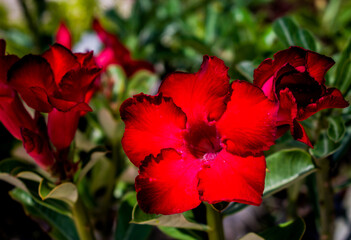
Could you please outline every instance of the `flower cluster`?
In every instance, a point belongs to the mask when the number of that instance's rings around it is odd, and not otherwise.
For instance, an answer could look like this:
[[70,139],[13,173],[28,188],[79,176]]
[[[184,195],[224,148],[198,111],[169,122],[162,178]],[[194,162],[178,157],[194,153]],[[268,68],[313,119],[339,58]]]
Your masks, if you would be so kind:
[[338,90],[325,88],[324,75],[333,63],[331,59],[313,52],[295,47],[275,54],[275,60],[267,59],[255,71],[254,84],[238,80],[229,83],[228,69],[223,61],[215,57],[205,56],[199,72],[193,74],[177,72],[170,75],[163,81],[156,96],[150,96],[142,93],[126,100],[120,108],[121,117],[125,124],[125,131],[122,141],[122,145],[126,154],[133,164],[140,168],[135,184],[139,206],[147,213],[168,214],[180,213],[196,207],[203,201],[213,204],[223,201],[259,205],[262,200],[266,170],[266,164],[263,151],[268,150],[289,127],[295,138],[311,146],[307,136],[299,122],[324,108],[341,108],[349,106]]
[[[92,52],[74,54],[66,48],[59,44],[54,44],[45,52],[41,55],[27,55],[20,59],[13,55],[5,55],[5,40],[0,40],[0,59],[2,68],[0,70],[0,96],[2,100],[0,104],[0,120],[13,136],[22,141],[27,152],[42,168],[55,171],[57,166],[61,164],[68,164],[67,157],[68,149],[74,137],[80,116],[91,110],[88,104],[92,89],[92,85],[100,70],[95,63]],[[19,95],[28,106],[35,110],[34,117],[27,111],[19,97]],[[48,113],[47,125],[41,113]]]

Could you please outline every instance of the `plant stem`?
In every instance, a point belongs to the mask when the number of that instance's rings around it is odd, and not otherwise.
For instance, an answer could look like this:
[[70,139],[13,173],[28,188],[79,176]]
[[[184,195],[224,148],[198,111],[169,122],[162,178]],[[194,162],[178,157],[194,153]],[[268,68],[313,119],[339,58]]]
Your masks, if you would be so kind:
[[318,198],[320,217],[320,227],[321,225],[320,233],[321,235],[320,240],[332,240],[334,231],[334,204],[333,195],[334,197],[332,186],[330,175],[330,166],[328,158],[323,158],[316,161],[319,168],[316,174],[317,185],[318,193]]
[[222,214],[214,209],[211,205],[206,203],[206,210],[207,224],[210,228],[210,230],[208,230],[208,234],[209,240],[224,240],[223,220],[222,215]]
[[79,196],[77,200],[77,201],[72,208],[73,219],[79,236],[79,239],[84,240],[93,240],[95,239],[92,226],[91,227],[90,219],[88,215],[85,207],[83,203],[80,199]]

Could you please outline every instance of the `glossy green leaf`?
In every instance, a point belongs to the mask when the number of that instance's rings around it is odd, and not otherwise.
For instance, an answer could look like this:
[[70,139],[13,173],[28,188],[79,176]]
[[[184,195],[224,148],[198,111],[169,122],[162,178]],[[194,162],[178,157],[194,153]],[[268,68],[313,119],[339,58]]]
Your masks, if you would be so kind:
[[284,223],[278,225],[278,226],[271,228],[268,229],[259,234],[263,239],[270,240],[280,240],[284,239],[295,240],[300,240],[304,234],[306,227],[305,223],[302,218],[298,218],[298,219]]
[[330,139],[335,142],[338,142],[342,140],[345,134],[345,130],[346,131],[344,122],[341,116],[334,116],[332,117],[328,117],[328,121],[329,125],[328,127],[327,134]]
[[273,24],[273,29],[274,31],[277,35],[280,40],[281,40],[285,47],[293,46],[297,44],[295,43],[294,38],[294,33],[298,32],[298,28],[294,21],[290,18],[288,17],[284,17],[276,20]]
[[9,159],[5,159],[0,162],[0,173],[6,173],[14,175],[18,172],[28,170],[26,171],[31,171],[35,169],[35,166],[26,162],[17,159],[13,159],[11,158]]
[[115,235],[115,240],[132,240],[136,239],[140,240],[144,240],[148,239],[153,227],[149,225],[145,225],[135,224],[130,223],[134,205],[136,204],[136,192],[128,192],[123,198],[120,205],[118,213],[118,217],[116,230]]
[[50,226],[48,233],[53,239],[74,240],[78,239],[78,235],[74,226],[74,224],[71,218],[50,209],[34,200],[31,195],[24,191],[20,189],[16,188],[10,192],[11,197],[22,204],[27,214],[32,217],[42,219],[47,222]]
[[300,46],[306,49],[313,50],[311,51],[316,51],[316,43],[314,38],[312,34],[308,31],[304,29],[298,29],[298,31],[294,33],[293,32],[293,37],[295,45]]
[[137,204],[134,207],[132,215],[132,219],[131,223],[142,224],[146,224],[150,225],[159,226],[173,227],[180,228],[193,229],[202,231],[206,231],[210,228],[207,225],[195,223],[196,222],[191,222],[186,219],[183,214],[164,215],[150,214],[145,213],[141,210]]
[[73,206],[76,201],[77,201],[78,197],[78,193],[77,188],[73,183],[67,182],[56,186],[43,179],[40,183],[39,188],[39,194],[42,199],[42,200],[53,199],[60,200],[65,202],[71,206]]
[[266,197],[285,188],[294,182],[300,179],[305,177],[315,171],[315,167],[311,157],[308,153],[302,150],[298,149],[292,149],[290,150],[283,150],[275,153],[267,157],[266,159],[268,171],[266,174],[264,196]]
[[351,75],[350,71],[351,65],[351,38],[350,38],[346,46],[342,52],[337,64],[335,74],[336,72],[334,86],[338,88],[344,93],[350,89],[351,81]]
[[337,151],[340,146],[341,146],[341,142],[335,142],[331,140],[328,136],[327,131],[322,131],[318,140],[313,149],[310,149],[310,152],[314,157],[319,158],[323,158],[328,156],[332,154]]
[[189,233],[184,231],[184,229],[179,229],[174,227],[170,227],[158,226],[159,230],[163,232],[165,234],[173,238],[174,239],[191,240],[199,240],[199,236],[189,234]]
[[134,74],[128,81],[127,92],[127,97],[131,97],[136,94],[142,92],[146,94],[151,94],[157,91],[158,81],[158,79],[156,75],[146,70],[140,70]]
[[113,86],[112,91],[112,101],[117,101],[115,100],[121,99],[125,91],[126,87],[126,83],[127,79],[126,80],[126,75],[122,67],[118,65],[110,65],[107,69],[107,73],[110,78],[109,80],[112,81]]

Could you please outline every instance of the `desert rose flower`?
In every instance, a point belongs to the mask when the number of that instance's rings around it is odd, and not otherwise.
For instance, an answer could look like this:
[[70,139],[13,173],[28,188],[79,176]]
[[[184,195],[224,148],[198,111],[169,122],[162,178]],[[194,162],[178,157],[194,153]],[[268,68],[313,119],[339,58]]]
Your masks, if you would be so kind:
[[328,108],[343,108],[348,106],[348,102],[346,102],[339,90],[335,88],[327,88],[325,85],[325,73],[333,66],[334,62],[331,58],[321,55],[315,52],[298,47],[290,47],[290,48],[276,53],[273,59],[265,59],[254,72],[254,84],[261,88],[266,96],[271,100],[279,103],[279,108],[277,120],[277,124],[278,128],[277,137],[279,137],[290,128],[291,134],[295,139],[304,143],[311,147],[313,147],[303,127],[299,122],[306,119],[320,110]]
[[96,61],[104,70],[111,64],[115,64],[119,65],[123,68],[125,72],[128,77],[132,76],[134,73],[142,69],[148,70],[154,73],[154,69],[153,65],[146,61],[142,60],[137,60],[133,59],[130,52],[120,41],[116,36],[110,33],[105,30],[97,19],[94,19],[93,24],[93,28],[104,45],[104,49],[96,56]]
[[261,89],[247,82],[239,81],[229,82],[228,70],[223,61],[215,57],[205,56],[200,69],[197,73],[191,74],[178,72],[170,75],[164,80],[156,96],[149,96],[142,93],[126,100],[120,108],[121,119],[125,122],[125,130],[122,142],[123,149],[133,164],[140,168],[135,184],[139,206],[147,213],[168,214],[180,213],[196,207],[203,201],[214,203],[225,201],[232,201],[255,205],[259,205],[262,200],[266,167],[263,151],[268,149],[275,141],[277,105],[266,97]]
[[8,84],[15,89],[29,106],[38,111],[48,113],[48,133],[51,141],[56,148],[60,150],[68,147],[73,139],[78,125],[78,121],[81,115],[91,110],[87,102],[87,93],[100,71],[98,67],[91,62],[92,57],[92,53],[78,54],[74,54],[68,49],[59,44],[55,44],[50,47],[51,48],[39,56],[35,55],[27,55],[14,64],[9,71],[8,76]]
[[69,30],[66,25],[62,22],[61,22],[57,31],[56,37],[56,41],[55,42],[60,44],[67,48],[68,49],[72,49],[72,39],[71,34]]
[[49,169],[54,163],[54,157],[48,144],[48,140],[38,127],[39,122],[37,118],[32,118],[23,105],[23,104],[19,98],[16,91],[7,84],[7,73],[11,66],[20,59],[14,55],[5,55],[6,42],[0,38],[0,66],[2,66],[0,69],[0,120],[10,133],[16,138],[23,141],[23,145],[28,154],[32,157],[39,166],[45,169]]

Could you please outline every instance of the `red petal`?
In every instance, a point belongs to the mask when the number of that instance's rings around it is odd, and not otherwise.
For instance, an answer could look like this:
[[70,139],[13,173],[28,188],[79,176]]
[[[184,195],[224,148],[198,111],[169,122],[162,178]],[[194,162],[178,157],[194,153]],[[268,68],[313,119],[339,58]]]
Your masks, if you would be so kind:
[[82,53],[74,53],[75,57],[76,55],[77,60],[81,65],[82,67],[91,68],[97,68],[96,61],[95,63],[93,51],[88,51],[90,52]]
[[21,130],[20,132],[21,127],[29,129],[33,131],[36,129],[35,123],[27,111],[24,107],[23,104],[15,92],[12,98],[10,98],[6,101],[0,100],[0,120],[10,133],[16,138],[22,140]]
[[138,203],[141,209],[147,213],[165,214],[164,215],[179,213],[195,208],[201,203],[197,189],[198,181],[197,175],[201,168],[201,162],[192,158],[185,158],[172,149],[163,149],[157,157],[149,156],[143,161],[138,175],[135,182]]
[[88,104],[84,102],[67,101],[67,100],[62,99],[53,97],[49,97],[51,103],[53,107],[62,112],[67,112],[72,110],[72,109],[77,107],[76,111],[80,110],[79,111],[91,112],[92,110]]
[[17,62],[12,66],[8,73],[8,77],[9,85],[19,92],[23,100],[31,107],[39,111],[44,112],[50,112],[52,108],[51,104],[48,102],[47,97],[57,92],[57,87],[54,81],[52,72],[50,66],[47,61],[43,58],[39,56],[27,55]]
[[56,42],[60,44],[69,49],[73,48],[72,47],[72,42],[71,35],[68,28],[66,26],[63,22],[61,22],[57,32],[56,38]]
[[4,39],[0,39],[0,57],[5,55],[6,45],[6,43]]
[[344,98],[339,90],[335,88],[331,88],[327,89],[326,94],[322,97],[315,103],[310,104],[308,105],[304,108],[299,109],[297,120],[301,121],[306,119],[317,112],[324,109],[331,108],[344,108],[348,106],[349,106],[349,104]]
[[315,80],[321,84],[325,84],[325,79],[324,77],[326,73],[335,63],[333,59],[329,57],[327,57],[311,51],[307,51],[307,63],[306,65],[308,73],[309,71],[310,76],[314,78]]
[[111,48],[107,48],[100,52],[96,58],[97,65],[106,69],[108,65],[112,64],[116,64],[121,65],[119,61],[115,58],[114,53],[114,52]]
[[223,201],[232,202],[236,202],[254,205],[260,205],[262,201],[262,196],[264,188],[266,169],[266,164],[264,156],[262,154],[258,157],[249,156],[245,158],[238,156],[232,154],[223,149],[213,160],[208,162],[206,166],[200,171],[198,177],[200,180],[198,187],[201,201],[206,201],[212,204]]
[[291,91],[287,88],[285,89],[280,91],[279,109],[278,111],[277,122],[277,126],[285,125],[287,124],[292,125],[293,121],[296,117],[297,113],[297,104],[295,99]]
[[295,140],[299,141],[306,144],[307,145],[312,148],[313,148],[313,146],[310,141],[308,136],[305,131],[303,127],[298,121],[294,120],[293,123],[290,128],[291,133]]
[[168,76],[162,83],[158,91],[168,97],[171,97],[176,105],[180,107],[185,112],[189,122],[213,120],[217,120],[224,113],[226,106],[225,102],[229,92],[229,81],[228,70],[223,61],[215,57],[204,56],[202,65],[198,72],[193,74],[185,73],[174,73]]
[[[75,135],[78,125],[79,120],[81,113],[82,104],[78,104],[73,108],[69,111],[65,112],[62,112],[56,109],[52,109],[54,110],[48,114],[48,133],[52,143],[59,150],[67,148],[71,143]],[[82,105],[86,105],[85,103]]]
[[51,67],[54,74],[54,78],[56,83],[59,84],[62,78],[68,71],[76,68],[79,67],[79,63],[78,63],[77,59],[70,50],[59,44],[54,44],[45,52],[42,55],[49,63]]
[[185,129],[186,123],[186,117],[182,110],[176,106],[170,98],[166,98],[161,95],[155,96],[151,96],[140,94],[126,100],[122,105],[120,109],[121,118],[125,123],[125,130],[122,142],[123,149],[133,164],[139,166],[142,160],[147,156],[151,154],[155,156],[160,153],[161,149],[166,148],[172,148],[179,150],[183,145],[183,141],[182,130]]
[[54,164],[54,157],[52,152],[49,146],[47,141],[42,137],[34,132],[24,128],[22,128],[21,131],[22,136],[23,140],[23,145],[26,151],[35,161],[39,166],[45,169],[49,168],[50,167]]
[[287,49],[277,52],[274,56],[274,60],[270,59],[267,59],[262,62],[257,69],[254,70],[254,84],[260,87],[262,87],[266,81],[272,77],[281,67],[288,63],[295,68],[301,66],[305,66],[306,61],[305,58],[306,54],[306,50],[302,48],[298,47],[291,47]]
[[230,100],[227,105],[227,109],[217,123],[217,128],[222,137],[222,142],[224,142],[229,152],[242,156],[254,154],[255,155],[260,154],[264,150],[268,150],[270,146],[274,144],[276,128],[276,120],[278,108],[276,104],[266,98],[261,89],[247,82],[241,81],[233,81],[232,86],[233,92]]
[[86,93],[90,87],[93,83],[93,82],[100,72],[100,68],[93,68],[89,69],[85,68],[78,68],[80,69],[70,71],[64,76],[59,84],[60,92],[60,98],[69,101],[84,102]]

